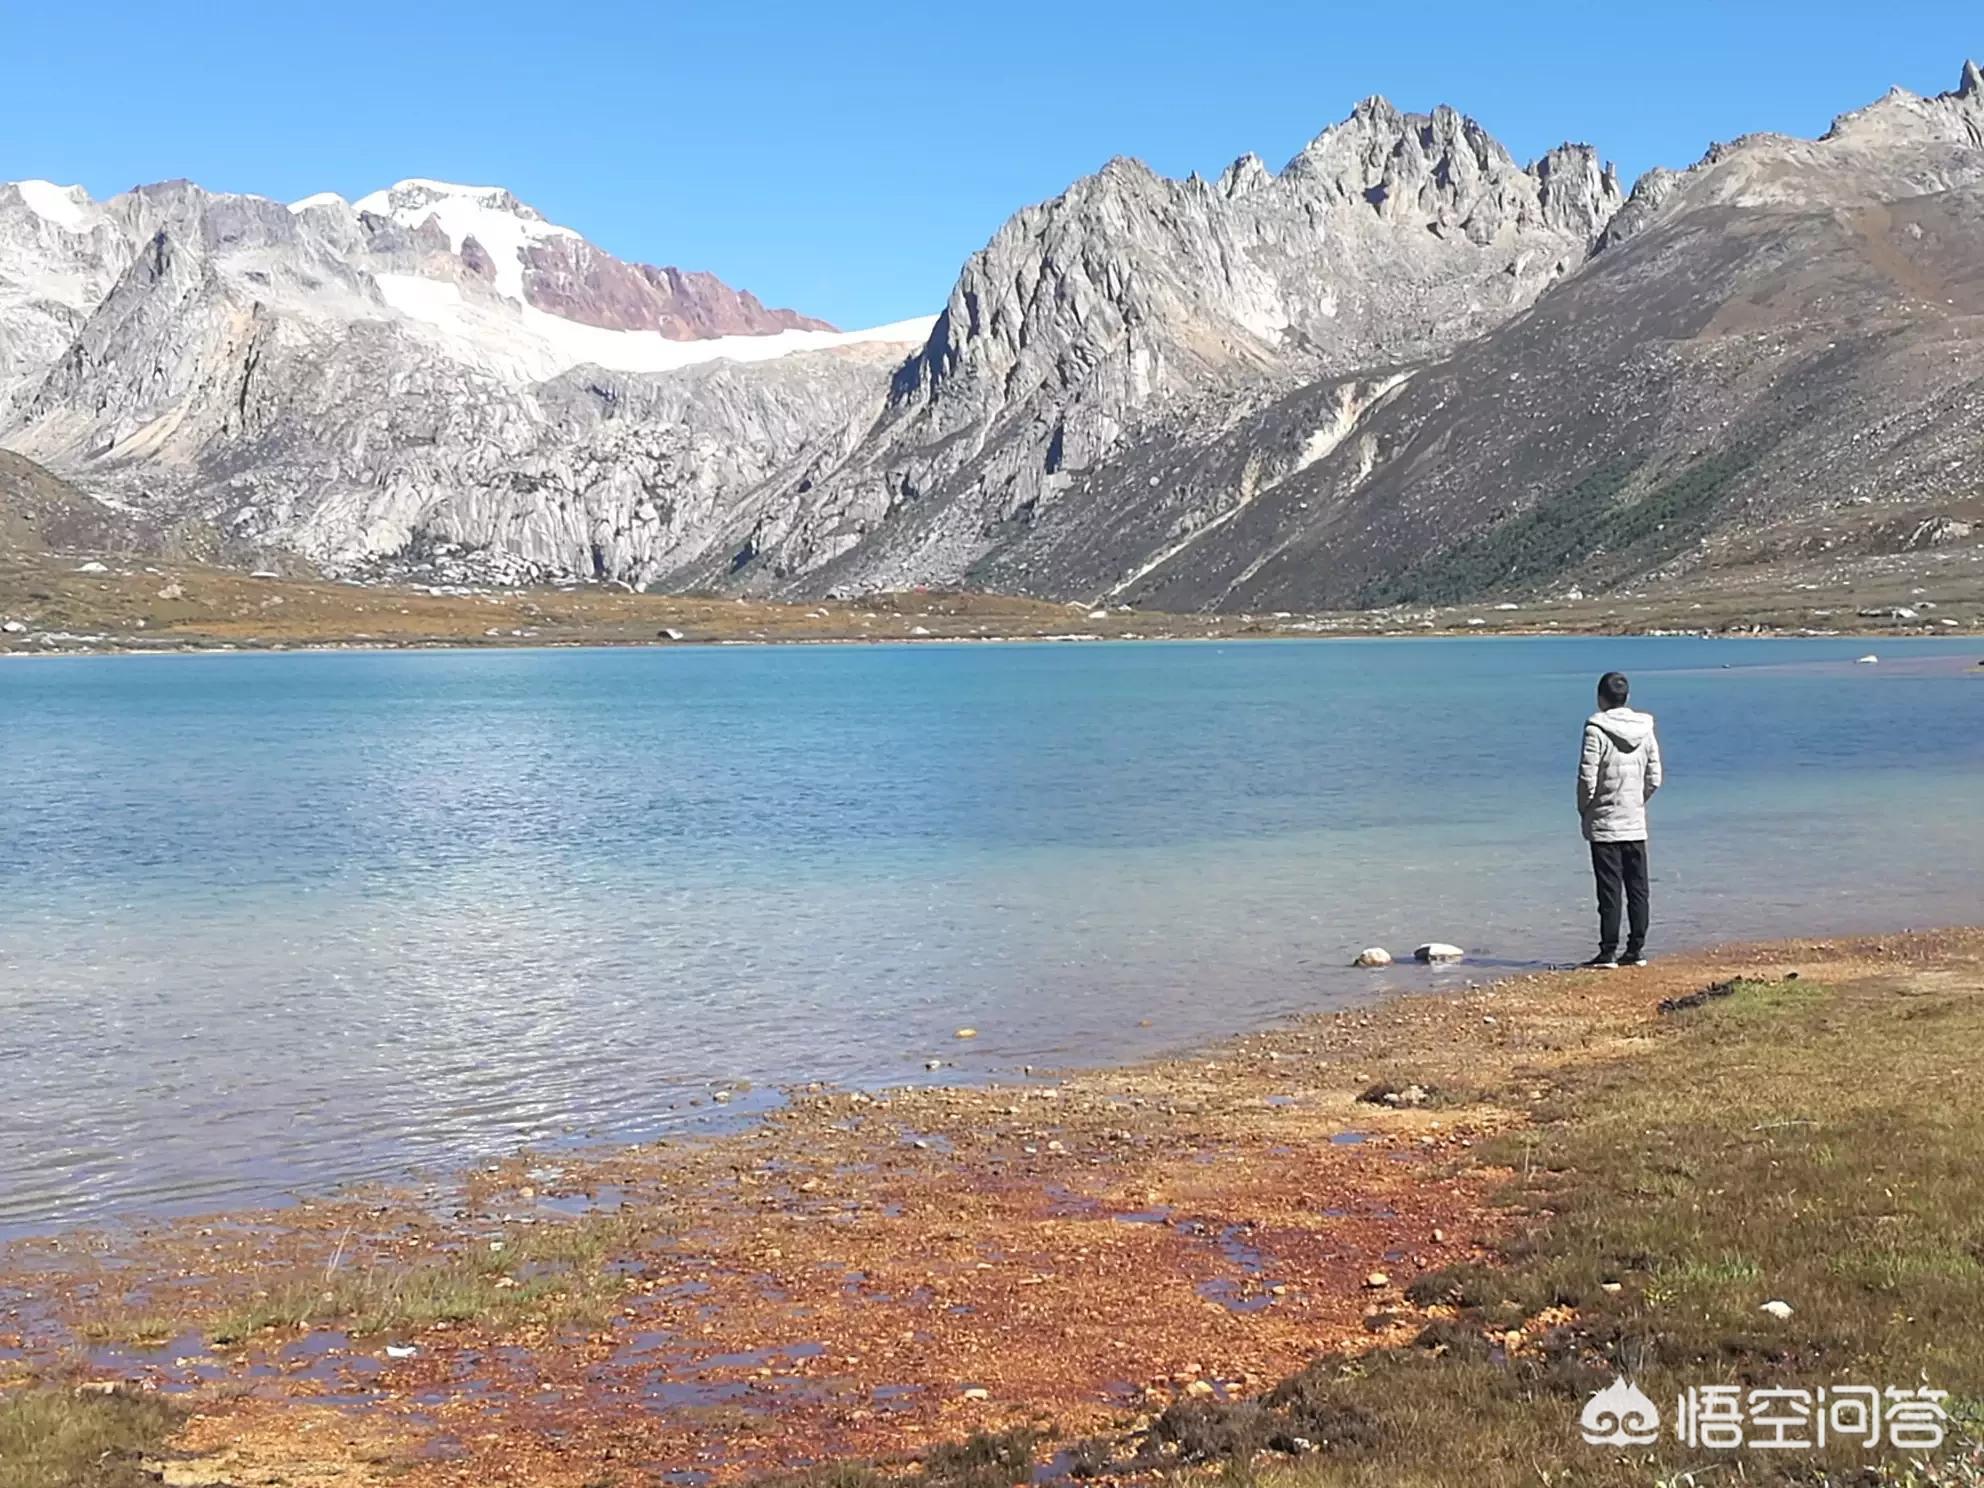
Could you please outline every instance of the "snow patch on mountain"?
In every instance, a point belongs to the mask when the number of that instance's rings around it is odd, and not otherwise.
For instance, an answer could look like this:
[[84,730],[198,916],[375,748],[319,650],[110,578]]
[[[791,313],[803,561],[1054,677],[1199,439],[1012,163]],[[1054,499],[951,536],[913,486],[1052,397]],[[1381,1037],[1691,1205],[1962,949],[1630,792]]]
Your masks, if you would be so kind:
[[41,218],[72,232],[87,231],[93,220],[94,208],[86,192],[79,186],[62,187],[45,180],[31,179],[13,183],[25,204]]
[[452,251],[460,255],[465,241],[472,236],[493,263],[497,293],[520,303],[524,300],[524,252],[530,245],[554,238],[579,238],[575,231],[549,222],[503,187],[461,185],[415,178],[358,199],[354,209],[392,218],[408,227],[416,227],[433,217],[447,236]]
[[511,381],[541,382],[579,365],[592,365],[625,372],[662,372],[713,360],[764,361],[796,353],[866,343],[897,343],[909,347],[926,343],[937,317],[920,317],[862,330],[839,332],[789,330],[767,335],[741,335],[694,340],[671,339],[655,332],[612,330],[578,323],[520,303],[514,306],[463,295],[459,285],[414,275],[380,274],[375,278],[387,307],[425,329],[436,347],[456,360]]

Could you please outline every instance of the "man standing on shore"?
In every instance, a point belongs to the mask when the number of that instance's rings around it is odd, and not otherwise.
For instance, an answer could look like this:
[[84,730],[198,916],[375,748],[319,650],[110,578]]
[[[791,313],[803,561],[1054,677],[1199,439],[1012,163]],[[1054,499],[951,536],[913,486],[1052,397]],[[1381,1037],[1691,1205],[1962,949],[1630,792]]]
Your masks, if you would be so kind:
[[1584,965],[1598,969],[1615,969],[1621,964],[1619,944],[1622,904],[1629,929],[1622,962],[1631,966],[1645,966],[1644,948],[1650,917],[1646,804],[1662,783],[1662,765],[1652,716],[1627,707],[1629,680],[1617,671],[1604,674],[1597,687],[1599,710],[1586,721],[1578,776],[1577,802],[1594,869],[1600,926],[1599,953]]

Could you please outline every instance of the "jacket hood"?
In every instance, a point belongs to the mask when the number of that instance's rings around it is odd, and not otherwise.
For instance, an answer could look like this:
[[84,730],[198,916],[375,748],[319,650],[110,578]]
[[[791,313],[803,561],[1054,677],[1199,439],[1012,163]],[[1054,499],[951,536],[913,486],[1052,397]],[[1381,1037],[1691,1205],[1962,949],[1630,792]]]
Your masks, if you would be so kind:
[[1596,712],[1587,721],[1587,727],[1597,727],[1607,734],[1621,751],[1631,752],[1639,748],[1653,732],[1654,722],[1652,715],[1625,707]]

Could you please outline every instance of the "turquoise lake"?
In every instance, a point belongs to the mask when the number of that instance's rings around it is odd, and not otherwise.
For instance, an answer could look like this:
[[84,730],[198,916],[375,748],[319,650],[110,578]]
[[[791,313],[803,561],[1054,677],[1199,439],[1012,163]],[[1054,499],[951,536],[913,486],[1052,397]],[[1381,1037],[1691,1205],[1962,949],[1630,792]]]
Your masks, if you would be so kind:
[[[1588,866],[1573,809],[1574,760],[1597,673],[1622,667],[1659,725],[1670,784],[1654,804],[1655,953],[1725,939],[1984,921],[1984,678],[1978,642],[1488,639],[1099,645],[948,645],[105,657],[0,664],[0,1231],[263,1201],[549,1143],[653,1137],[728,1118],[805,1079],[874,1085],[1126,1059],[1401,987],[1582,958],[1594,945]],[[1478,960],[1453,972],[1349,970],[1357,949],[1454,940]]]

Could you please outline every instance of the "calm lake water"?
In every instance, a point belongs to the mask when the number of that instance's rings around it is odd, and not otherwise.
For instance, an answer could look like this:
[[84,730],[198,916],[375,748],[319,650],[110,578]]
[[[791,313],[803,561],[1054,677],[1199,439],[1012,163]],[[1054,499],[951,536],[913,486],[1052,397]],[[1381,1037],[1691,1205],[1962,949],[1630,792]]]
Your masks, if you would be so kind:
[[1359,947],[1449,939],[1492,961],[1571,961],[1593,947],[1587,864],[1573,817],[1572,768],[1596,673],[1617,664],[1659,720],[1671,784],[1655,810],[1656,952],[1717,939],[1984,920],[1984,692],[1975,643],[1880,643],[1880,666],[1852,666],[1868,642],[1540,639],[1145,645],[1018,645],[77,658],[0,664],[0,1229],[254,1201],[569,1139],[646,1137],[710,1118],[715,1089],[740,1090],[730,1113],[793,1080],[886,1083],[923,1078],[926,1057],[957,1061],[939,1079],[1139,1055],[1434,976],[1348,970]]

